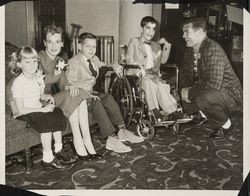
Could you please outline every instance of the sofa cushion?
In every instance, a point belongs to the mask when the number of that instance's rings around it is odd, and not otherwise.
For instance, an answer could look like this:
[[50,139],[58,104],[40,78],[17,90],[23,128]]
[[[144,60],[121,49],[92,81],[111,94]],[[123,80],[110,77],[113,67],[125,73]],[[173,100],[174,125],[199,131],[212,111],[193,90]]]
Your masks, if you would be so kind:
[[10,115],[8,114],[5,115],[5,121],[6,137],[12,135],[18,134],[22,134],[27,132],[26,127],[26,122],[15,119]]
[[5,93],[5,101],[6,105],[9,105],[11,110],[12,116],[16,116],[18,113],[16,104],[13,98],[13,95],[11,89],[13,82],[15,79],[16,78],[12,78],[7,85],[5,91],[6,95]]

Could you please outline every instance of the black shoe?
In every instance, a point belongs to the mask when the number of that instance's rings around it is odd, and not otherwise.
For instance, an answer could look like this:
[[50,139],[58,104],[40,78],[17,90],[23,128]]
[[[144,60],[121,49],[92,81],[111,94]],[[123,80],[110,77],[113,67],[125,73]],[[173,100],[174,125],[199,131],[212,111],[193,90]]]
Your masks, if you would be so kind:
[[203,115],[199,114],[201,113],[200,112],[190,115],[190,118],[192,118],[192,124],[193,122],[196,126],[200,126],[203,125],[206,121],[207,123],[207,119],[201,116]]
[[86,161],[87,162],[92,160],[92,157],[90,155],[86,155],[84,156],[78,155],[78,158],[83,161]]
[[168,115],[168,120],[172,120],[175,121],[179,119],[184,119],[184,114],[178,111],[174,111],[176,112],[172,112],[172,113]]
[[95,153],[97,154],[89,154],[89,156],[90,156],[92,160],[102,160],[103,158],[103,156],[99,154]]
[[156,119],[160,119],[158,118],[162,119],[164,116],[165,115],[161,114],[159,110],[155,108],[154,110],[153,108],[153,112]]
[[54,153],[54,155],[58,160],[64,164],[69,164],[74,163],[76,162],[76,158],[74,157],[73,157],[62,150],[58,151],[60,152]]
[[223,139],[225,137],[225,133],[226,133],[234,128],[233,127],[232,125],[227,129],[225,129],[221,127],[215,130],[214,131],[209,137],[215,139]]
[[64,169],[68,167],[62,163],[55,157],[54,158],[51,162],[48,162],[50,163],[44,162],[42,159],[41,163],[42,167],[48,168],[59,169]]
[[208,137],[215,139],[223,139],[224,137],[224,135],[223,128],[220,128],[216,130]]

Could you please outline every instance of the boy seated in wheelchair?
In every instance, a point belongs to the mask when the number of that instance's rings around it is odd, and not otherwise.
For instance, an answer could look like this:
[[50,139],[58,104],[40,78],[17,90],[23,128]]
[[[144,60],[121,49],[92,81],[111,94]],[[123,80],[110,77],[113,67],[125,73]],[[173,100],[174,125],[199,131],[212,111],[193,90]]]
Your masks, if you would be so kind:
[[[129,43],[127,49],[126,53],[125,58],[126,63],[131,64],[136,64],[140,66],[141,70],[140,74],[142,74],[142,87],[146,95],[146,99],[149,111],[153,111],[156,118],[167,120],[167,119],[172,120],[183,118],[183,115],[179,112],[177,112],[177,102],[174,97],[170,93],[170,85],[165,83],[160,77],[160,65],[166,63],[169,57],[171,45],[165,38],[160,38],[159,43],[152,41],[155,33],[157,22],[153,17],[149,16],[145,16],[141,21],[141,33],[140,37],[132,38]],[[162,50],[160,44],[164,45]],[[160,111],[160,107],[161,107],[163,111]]]

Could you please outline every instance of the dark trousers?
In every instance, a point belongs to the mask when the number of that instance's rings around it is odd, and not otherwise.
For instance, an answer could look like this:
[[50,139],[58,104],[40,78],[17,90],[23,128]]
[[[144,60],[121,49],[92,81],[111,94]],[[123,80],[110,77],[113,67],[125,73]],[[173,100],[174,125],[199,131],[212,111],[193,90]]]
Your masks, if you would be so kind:
[[204,113],[208,120],[209,124],[211,124],[212,128],[218,128],[224,125],[228,119],[230,114],[230,113],[227,102],[225,100],[222,95],[219,91],[211,91],[213,90],[200,94],[193,103],[188,103],[184,102],[183,105],[184,111],[188,114],[193,114],[199,111],[203,111],[201,112]]
[[100,128],[103,138],[105,138],[112,133],[114,133],[117,129],[113,126],[121,126],[125,125],[123,117],[122,117],[120,109],[118,105],[111,94],[107,94],[103,93],[105,94],[100,94],[99,97],[102,100],[93,100],[89,107],[89,111],[97,122]]

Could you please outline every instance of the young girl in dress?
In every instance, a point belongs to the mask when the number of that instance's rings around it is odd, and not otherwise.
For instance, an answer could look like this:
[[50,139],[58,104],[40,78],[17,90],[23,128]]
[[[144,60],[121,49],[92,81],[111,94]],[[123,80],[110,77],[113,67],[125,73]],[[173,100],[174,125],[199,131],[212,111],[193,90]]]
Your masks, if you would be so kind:
[[[65,61],[67,61],[67,55],[63,54],[60,58],[59,56],[62,52],[62,48],[64,44],[63,39],[63,29],[54,25],[50,25],[44,29],[44,41],[45,49],[38,52],[41,62],[41,67],[45,74],[45,92],[52,94],[55,100],[56,106],[60,107],[65,115],[69,120],[69,121],[73,135],[73,141],[77,155],[82,160],[88,161],[89,160],[102,159],[102,156],[96,153],[92,143],[89,128],[87,105],[86,99],[93,97],[82,89],[71,86],[67,86],[67,79],[65,73],[66,68],[67,70],[67,65]],[[60,91],[54,94],[53,93],[52,88],[56,83]]]
[[[58,169],[62,169],[66,168],[66,166],[61,158],[61,156],[57,157],[56,154],[62,150],[62,131],[66,129],[66,125],[67,123],[66,118],[63,114],[62,110],[56,107],[55,108],[54,99],[51,95],[44,93],[44,88],[45,86],[42,77],[38,69],[38,56],[36,51],[32,48],[28,46],[20,47],[17,52],[13,53],[10,63],[12,72],[15,71],[15,73],[20,72],[13,82],[11,89],[13,95],[13,99],[16,107],[13,111],[15,118],[26,121],[30,124],[32,128],[39,132],[41,137],[41,141],[43,149],[42,166],[46,167],[50,167]],[[55,141],[54,150],[55,155],[53,154],[52,147],[52,135]],[[43,105],[40,100],[45,101],[47,105]]]

